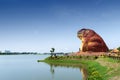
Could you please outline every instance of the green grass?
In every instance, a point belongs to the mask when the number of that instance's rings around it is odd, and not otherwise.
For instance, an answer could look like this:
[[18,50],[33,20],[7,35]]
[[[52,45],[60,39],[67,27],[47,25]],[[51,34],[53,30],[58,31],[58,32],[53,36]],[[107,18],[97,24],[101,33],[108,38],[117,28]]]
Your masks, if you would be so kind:
[[110,58],[106,58],[107,61],[110,62],[117,63],[115,62],[120,63],[120,60]]
[[97,62],[93,61],[88,61],[84,63],[86,66],[89,74],[87,75],[89,75],[88,80],[107,80],[108,75],[106,75],[107,73],[107,68],[102,66]]

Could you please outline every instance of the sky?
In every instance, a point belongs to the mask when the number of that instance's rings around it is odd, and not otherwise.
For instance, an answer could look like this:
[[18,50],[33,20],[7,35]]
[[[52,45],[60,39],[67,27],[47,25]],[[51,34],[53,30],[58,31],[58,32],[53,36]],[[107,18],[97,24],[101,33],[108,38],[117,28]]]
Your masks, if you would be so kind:
[[83,28],[87,28],[92,29],[98,33],[104,40],[109,48],[109,49],[114,48],[116,48],[120,46],[120,36],[119,38],[120,32],[120,0],[0,0],[0,51],[9,50],[13,52],[41,52],[39,53],[49,52],[52,47],[56,48],[55,49],[55,52],[77,52],[79,49],[81,42],[77,37],[77,31]]

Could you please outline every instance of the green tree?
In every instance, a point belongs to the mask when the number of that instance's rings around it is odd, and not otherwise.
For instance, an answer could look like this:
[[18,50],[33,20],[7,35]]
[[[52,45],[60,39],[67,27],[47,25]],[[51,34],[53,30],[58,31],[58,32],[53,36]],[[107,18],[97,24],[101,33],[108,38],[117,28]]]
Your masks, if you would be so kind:
[[51,48],[50,53],[51,51],[51,57],[52,57],[55,50],[55,48]]
[[116,49],[120,51],[120,47],[119,47]]

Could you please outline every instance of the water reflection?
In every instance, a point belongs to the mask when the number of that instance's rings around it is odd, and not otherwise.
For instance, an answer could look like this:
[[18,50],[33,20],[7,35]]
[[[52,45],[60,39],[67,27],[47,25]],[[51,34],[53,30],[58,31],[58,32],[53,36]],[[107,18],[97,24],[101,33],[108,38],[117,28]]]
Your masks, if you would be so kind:
[[86,80],[87,78],[87,72],[85,68],[80,68],[80,72],[81,70],[83,80]]
[[[67,75],[65,74],[64,78],[66,76],[66,77],[76,76],[75,78],[77,79],[74,79],[74,80],[86,80],[87,79],[87,72],[86,69],[82,65],[74,64],[72,66],[71,64],[54,64],[54,63],[46,63],[49,64],[50,67],[50,73],[51,73],[52,80],[57,80],[57,79],[55,79],[55,77],[58,72],[57,73],[58,69],[63,68],[65,69],[65,67],[68,73],[67,73]],[[70,75],[69,70],[72,70],[75,69],[76,70],[76,74],[74,70],[73,72],[71,71],[70,72],[72,72]],[[77,73],[79,69],[79,73]],[[58,75],[62,77],[61,75]],[[72,80],[71,78],[68,78]],[[64,72],[63,73],[64,74]],[[72,75],[71,75],[72,74]],[[78,77],[78,78],[77,78]],[[81,77],[81,78],[80,78]]]
[[54,66],[50,64],[50,71],[52,75],[52,80],[54,80]]

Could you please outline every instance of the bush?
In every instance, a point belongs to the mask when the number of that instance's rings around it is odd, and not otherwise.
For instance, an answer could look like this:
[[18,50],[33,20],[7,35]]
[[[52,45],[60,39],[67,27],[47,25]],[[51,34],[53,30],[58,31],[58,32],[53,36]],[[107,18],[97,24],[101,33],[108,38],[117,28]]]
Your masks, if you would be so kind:
[[119,47],[116,49],[120,51],[120,47]]

